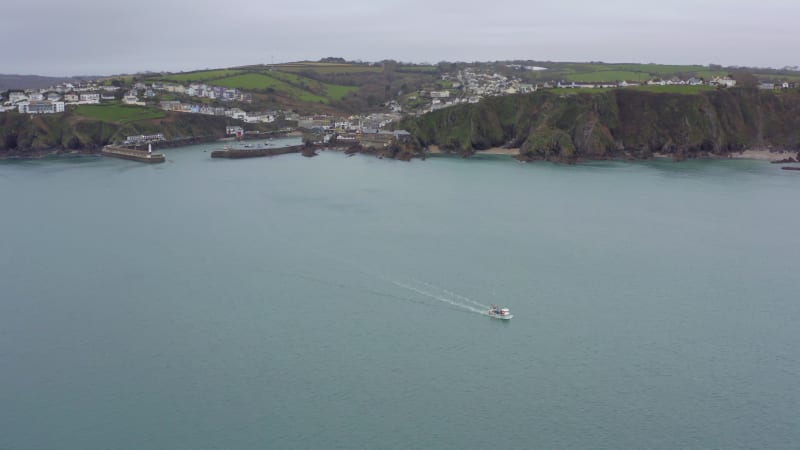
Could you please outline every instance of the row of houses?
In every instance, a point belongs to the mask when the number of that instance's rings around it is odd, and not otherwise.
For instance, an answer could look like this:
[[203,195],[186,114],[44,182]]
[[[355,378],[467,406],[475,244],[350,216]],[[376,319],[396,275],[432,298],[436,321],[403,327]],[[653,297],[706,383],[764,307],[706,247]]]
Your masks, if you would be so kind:
[[154,97],[156,91],[161,91],[194,97],[208,98],[225,102],[230,101],[236,101],[248,103],[252,103],[252,94],[242,92],[238,89],[204,84],[193,83],[186,86],[179,84],[171,83],[153,82],[150,86],[140,83],[135,83],[132,90],[139,91],[144,91],[144,97]]
[[759,83],[758,88],[764,90],[779,90],[794,89],[797,87],[797,83],[793,82],[784,81],[782,82],[763,82]]
[[385,127],[390,123],[398,121],[402,116],[398,113],[375,113],[367,115],[352,116],[345,118],[337,117],[323,114],[310,116],[300,116],[294,117],[288,114],[286,119],[296,120],[299,128],[322,131],[335,130],[340,130],[350,132],[361,132],[365,130],[377,130]]
[[219,107],[203,104],[199,104],[183,103],[179,101],[160,101],[160,108],[166,111],[170,111],[199,114],[229,117],[236,120],[240,120],[246,123],[270,123],[275,121],[277,116],[277,112],[250,112],[244,111],[239,108],[231,108]]
[[8,93],[8,100],[4,102],[0,105],[0,112],[6,111],[17,110],[21,113],[26,114],[51,114],[65,112],[65,105],[82,104],[97,104],[104,100],[113,100],[116,98],[112,95],[108,96],[95,92],[87,92],[83,93],[71,92],[63,94],[52,91],[48,92],[32,91],[13,91]]

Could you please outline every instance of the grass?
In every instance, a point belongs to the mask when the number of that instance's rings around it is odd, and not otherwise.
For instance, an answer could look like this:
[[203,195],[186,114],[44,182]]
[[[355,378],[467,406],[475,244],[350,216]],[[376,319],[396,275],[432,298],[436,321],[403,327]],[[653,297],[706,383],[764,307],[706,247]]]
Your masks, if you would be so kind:
[[275,69],[286,72],[295,72],[310,71],[322,74],[339,74],[370,72],[382,72],[383,68],[379,66],[374,66],[358,64],[329,63],[309,62],[297,62],[295,63],[286,63],[273,66]]
[[576,73],[570,74],[565,77],[568,81],[583,82],[600,82],[629,81],[645,81],[650,78],[648,74],[640,72],[613,70],[606,70],[604,71],[600,71],[581,73]]
[[172,81],[179,82],[202,81],[217,80],[215,79],[223,78],[238,74],[242,72],[241,70],[227,69],[220,69],[218,70],[211,70],[177,74],[161,77],[162,79]]
[[634,89],[644,91],[659,93],[695,94],[705,91],[712,91],[716,89],[716,87],[704,85],[693,86],[685,85],[668,85],[664,86],[656,85],[645,85],[641,86],[637,86],[626,88],[627,89]]
[[706,66],[694,65],[671,65],[624,63],[579,63],[555,62],[553,63],[540,63],[550,70],[528,74],[535,79],[565,79],[570,81],[599,82],[628,80],[629,81],[644,81],[654,78],[671,78],[676,76],[684,79],[692,76],[709,80],[714,77],[727,75],[727,70],[713,70]]
[[265,90],[270,88],[277,89],[284,88],[286,83],[270,75],[255,73],[246,73],[216,80],[214,84],[224,87],[248,90]]
[[125,123],[143,120],[162,118],[166,115],[164,111],[158,109],[132,105],[110,104],[103,104],[99,105],[79,105],[75,108],[74,113],[81,116],[87,117],[106,122],[115,123]]
[[339,100],[346,96],[349,93],[358,91],[358,87],[351,86],[347,86],[331,84],[325,84],[326,89],[326,93],[329,98],[335,100]]
[[668,85],[664,86],[656,85],[644,85],[642,86],[633,86],[622,88],[580,88],[572,89],[568,88],[558,89],[553,89],[552,92],[556,94],[563,95],[588,94],[595,94],[602,93],[617,89],[622,90],[637,90],[658,93],[665,93],[693,95],[705,91],[714,91],[716,87],[702,85],[698,86],[680,85]]
[[215,81],[215,84],[225,87],[247,90],[263,90],[271,89],[302,101],[328,104],[332,100],[339,100],[351,92],[357,91],[358,87],[324,83],[292,73],[286,73],[274,71],[263,73],[249,73],[237,75]]
[[398,71],[411,72],[421,72],[425,73],[436,72],[439,70],[437,66],[415,65],[407,65],[405,66],[398,66],[397,69]]

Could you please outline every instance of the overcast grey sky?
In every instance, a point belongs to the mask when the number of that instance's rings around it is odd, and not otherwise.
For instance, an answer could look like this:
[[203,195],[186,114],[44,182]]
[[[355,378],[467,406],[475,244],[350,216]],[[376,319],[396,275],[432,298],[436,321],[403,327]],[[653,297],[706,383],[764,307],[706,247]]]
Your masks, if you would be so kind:
[[0,13],[0,73],[60,75],[127,73],[141,71],[177,71],[261,63],[293,61],[333,56],[370,61],[389,59],[417,62],[502,60],[515,59],[572,61],[651,62],[667,64],[716,64],[779,67],[799,64],[800,0],[666,0],[522,1],[500,0],[324,0],[229,0],[222,2],[178,0],[140,0],[132,3],[109,0],[18,0],[7,2]]

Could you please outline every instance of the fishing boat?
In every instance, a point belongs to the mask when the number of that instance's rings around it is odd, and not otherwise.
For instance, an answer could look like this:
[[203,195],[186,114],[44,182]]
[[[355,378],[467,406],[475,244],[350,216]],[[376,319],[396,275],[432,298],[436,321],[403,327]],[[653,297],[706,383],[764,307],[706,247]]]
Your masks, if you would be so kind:
[[509,308],[501,308],[496,305],[492,305],[490,309],[488,310],[487,315],[492,318],[503,320],[509,320],[514,317],[510,312]]

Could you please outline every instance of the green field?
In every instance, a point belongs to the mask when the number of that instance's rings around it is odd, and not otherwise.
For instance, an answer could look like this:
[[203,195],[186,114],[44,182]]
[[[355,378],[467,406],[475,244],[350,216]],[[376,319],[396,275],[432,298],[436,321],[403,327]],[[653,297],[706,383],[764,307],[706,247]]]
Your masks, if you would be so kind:
[[322,74],[343,74],[369,72],[382,72],[383,68],[379,66],[374,66],[363,64],[324,63],[308,62],[291,63],[281,64],[272,66],[278,70],[286,72],[314,72]]
[[247,90],[263,90],[271,88],[278,90],[286,87],[286,83],[275,77],[269,75],[257,73],[246,73],[216,80],[214,84],[219,86]]
[[302,101],[328,103],[332,100],[339,100],[351,92],[358,91],[357,87],[324,83],[292,73],[286,73],[275,71],[271,71],[264,73],[247,73],[214,81],[217,85],[245,90],[264,90],[271,89]]
[[310,102],[327,102],[326,98],[308,91],[292,85],[280,79],[280,76],[273,76],[272,74],[252,73],[248,73],[215,81],[215,84],[220,86],[245,90],[258,90],[262,91],[270,89],[280,92],[297,99]]
[[716,89],[716,87],[702,85],[700,86],[678,85],[669,85],[665,86],[653,85],[644,85],[642,86],[633,86],[621,88],[577,88],[573,89],[569,88],[554,89],[553,92],[564,95],[581,94],[596,94],[606,92],[613,90],[637,90],[658,93],[684,94],[693,95],[705,91],[711,91]]
[[100,105],[79,105],[75,108],[74,113],[80,116],[88,117],[105,122],[116,123],[124,123],[165,117],[166,113],[161,110],[153,108],[132,105],[110,104],[102,104]]
[[345,97],[349,93],[358,91],[358,87],[351,86],[347,86],[331,84],[325,84],[326,92],[327,97],[333,100],[339,100]]
[[407,65],[405,66],[398,66],[397,69],[399,71],[412,72],[416,72],[429,73],[436,72],[440,69],[436,66],[420,65]]
[[646,85],[642,86],[637,86],[626,88],[627,89],[634,89],[644,91],[659,93],[695,94],[705,91],[712,91],[717,88],[713,86],[703,85],[694,86],[684,85],[668,85],[664,86],[656,85]]
[[730,71],[724,70],[713,70],[707,66],[693,65],[669,65],[625,63],[582,63],[560,62],[542,62],[536,64],[548,68],[548,70],[530,73],[526,76],[535,80],[564,79],[570,81],[585,82],[638,81],[646,81],[653,78],[667,78],[678,77],[684,79],[691,77],[703,78],[709,80],[714,77],[727,75]]
[[600,71],[581,73],[575,73],[569,74],[565,77],[567,81],[584,82],[600,82],[629,81],[646,81],[650,79],[649,75],[641,72],[610,70],[605,71]]
[[211,70],[177,74],[161,77],[161,79],[178,82],[187,82],[196,81],[200,82],[218,79],[227,77],[242,73],[242,70],[228,69],[221,69],[217,70]]

